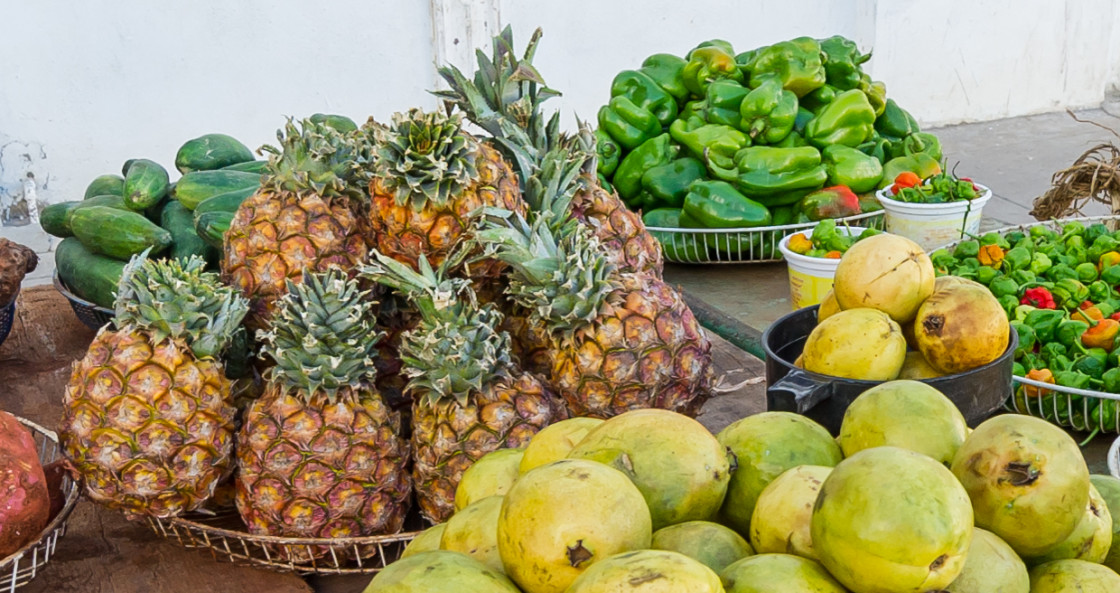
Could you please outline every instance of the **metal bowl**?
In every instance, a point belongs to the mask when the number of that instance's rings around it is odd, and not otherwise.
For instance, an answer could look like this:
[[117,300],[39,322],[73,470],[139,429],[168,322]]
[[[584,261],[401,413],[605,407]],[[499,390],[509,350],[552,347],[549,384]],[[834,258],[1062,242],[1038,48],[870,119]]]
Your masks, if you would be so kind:
[[16,293],[8,304],[0,307],[0,345],[2,345],[10,333],[13,326],[15,315],[16,305],[19,295],[18,289]]
[[74,312],[81,322],[92,330],[96,331],[111,321],[115,316],[112,310],[87,301],[78,296],[66,287],[59,277],[56,270],[53,276],[54,287],[68,299]]

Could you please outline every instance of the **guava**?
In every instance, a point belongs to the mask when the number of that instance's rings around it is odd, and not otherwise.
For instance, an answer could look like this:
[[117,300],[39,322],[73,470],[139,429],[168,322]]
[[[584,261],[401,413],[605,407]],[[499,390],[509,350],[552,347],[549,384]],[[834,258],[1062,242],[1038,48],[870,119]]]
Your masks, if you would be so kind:
[[985,286],[972,282],[954,284],[936,290],[920,307],[914,322],[914,330],[917,346],[931,366],[945,374],[961,373],[987,364],[999,358],[1006,350],[1009,342],[1010,328],[1006,314],[999,302]]
[[1115,593],[1120,590],[1120,575],[1103,565],[1082,560],[1066,559],[1046,563],[1032,568],[1029,573],[1031,584],[1030,593]]
[[1116,571],[1120,571],[1120,480],[1110,475],[1094,474],[1090,476],[1090,481],[1105,502],[1112,518],[1112,542],[1108,554],[1102,563]]
[[724,593],[719,576],[705,565],[680,553],[661,550],[641,550],[614,555],[593,565],[576,579],[565,593],[618,593],[632,591],[636,593]]
[[440,541],[440,549],[455,551],[468,555],[496,571],[504,573],[504,568],[497,544],[497,527],[504,496],[496,495],[479,500],[456,512],[447,522]]
[[967,493],[945,466],[927,456],[897,447],[883,446],[861,451],[839,463],[825,481],[815,503],[811,523],[812,542],[821,562],[836,579],[855,593],[886,593],[934,591],[948,586],[963,569],[973,534],[973,512]]
[[1112,541],[1113,520],[1106,502],[1090,481],[1088,505],[1072,533],[1063,541],[1043,555],[1024,559],[1030,565],[1037,565],[1056,560],[1067,559],[1077,559],[1097,563],[1103,563],[1108,555]]
[[365,589],[363,593],[413,593],[421,590],[427,593],[461,593],[467,591],[474,593],[520,593],[517,588],[507,577],[472,558],[461,553],[443,550],[434,550],[420,553],[399,560],[387,566],[376,574]]
[[1010,546],[996,535],[981,528],[974,528],[972,542],[962,571],[958,576],[945,590],[950,593],[1028,593],[1030,586],[1027,567]]
[[519,468],[520,473],[524,473],[536,467],[566,458],[572,449],[594,428],[603,422],[602,419],[586,417],[574,417],[551,424],[534,435],[525,448]]
[[732,563],[755,552],[750,544],[736,532],[725,526],[707,521],[690,521],[669,526],[656,531],[652,535],[651,549],[673,551],[684,554],[702,563],[718,573]]
[[404,558],[424,552],[440,549],[440,542],[445,528],[447,524],[444,522],[429,527],[421,532],[409,542],[401,554],[400,558]]
[[806,340],[802,354],[803,368],[811,372],[838,377],[874,381],[883,381],[897,378],[905,360],[906,344],[900,326],[885,313],[874,308],[854,308],[838,312],[814,327]]
[[750,521],[750,540],[756,553],[781,553],[792,554],[818,561],[811,539],[811,520],[813,507],[824,481],[832,471],[831,467],[811,465],[802,465],[787,470],[765,487],[759,497]]
[[862,450],[885,445],[900,447],[926,455],[948,466],[967,437],[967,423],[957,406],[937,389],[925,383],[911,380],[896,380],[882,383],[863,392],[849,405],[843,417],[838,439],[845,457]]
[[1081,520],[1089,501],[1089,470],[1077,444],[1065,431],[1042,419],[1016,414],[1003,414],[990,419],[979,425],[959,448],[950,468],[970,496],[977,525],[994,533],[1009,544],[1022,557],[1041,556],[1067,538]]
[[895,322],[902,323],[913,320],[920,306],[934,291],[935,272],[931,260],[916,242],[898,235],[884,233],[863,239],[856,243],[842,256],[835,273],[833,288],[839,307],[845,310],[863,307],[870,307],[886,312]]
[[757,555],[742,559],[729,566],[719,574],[727,593],[848,593],[818,562],[795,555],[770,553]]

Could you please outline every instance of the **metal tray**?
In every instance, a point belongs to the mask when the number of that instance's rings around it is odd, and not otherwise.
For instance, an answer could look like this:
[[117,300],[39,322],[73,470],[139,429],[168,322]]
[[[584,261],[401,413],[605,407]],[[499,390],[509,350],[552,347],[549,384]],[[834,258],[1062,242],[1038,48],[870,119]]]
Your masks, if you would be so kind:
[[[783,261],[778,245],[785,236],[817,226],[815,222],[788,225],[733,229],[702,229],[657,227],[647,226],[647,230],[662,244],[665,261],[674,263],[705,264],[761,263]],[[884,212],[880,210],[837,219],[838,223],[880,229],[884,229]]]

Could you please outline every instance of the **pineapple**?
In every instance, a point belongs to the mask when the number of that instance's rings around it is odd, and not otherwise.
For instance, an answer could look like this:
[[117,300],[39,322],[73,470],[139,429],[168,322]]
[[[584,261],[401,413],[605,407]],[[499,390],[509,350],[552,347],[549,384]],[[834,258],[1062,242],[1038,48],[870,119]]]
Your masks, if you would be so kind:
[[[425,256],[431,265],[439,265],[464,237],[469,225],[469,215],[481,207],[497,207],[523,213],[526,207],[519,194],[518,182],[510,166],[496,150],[480,142],[461,128],[461,117],[413,109],[408,112],[394,114],[391,127],[371,121],[364,127],[372,145],[367,170],[371,200],[370,220],[377,250],[418,270],[420,256]],[[494,262],[485,262],[472,271],[472,276],[493,278],[501,272]]]
[[660,245],[646,229],[639,214],[629,210],[617,195],[602,188],[595,171],[597,158],[593,134],[583,123],[579,135],[567,139],[559,133],[559,117],[555,112],[546,122],[540,104],[559,93],[547,87],[531,61],[542,31],[537,30],[520,60],[513,55],[511,30],[508,26],[493,42],[493,56],[488,58],[480,53],[478,57],[479,68],[471,82],[454,66],[441,67],[438,71],[451,88],[434,94],[455,104],[471,121],[489,132],[497,145],[511,156],[526,194],[525,184],[541,167],[547,153],[561,147],[582,156],[581,172],[577,179],[568,181],[575,191],[563,199],[552,201],[535,200],[526,196],[530,209],[536,211],[551,210],[560,223],[570,217],[590,227],[621,272],[646,272],[661,277],[663,261]]
[[300,281],[305,270],[321,271],[335,265],[349,271],[366,256],[370,247],[368,217],[369,200],[359,162],[365,145],[356,133],[344,134],[326,124],[303,120],[298,128],[290,119],[283,130],[276,132],[281,148],[265,147],[272,155],[260,190],[245,200],[238,210],[225,237],[222,278],[249,298],[252,308],[246,324],[253,329],[267,328],[272,315],[274,301],[286,293],[286,280]]
[[197,509],[212,495],[218,482],[232,470],[235,409],[231,402],[230,386],[219,357],[248,311],[248,302],[232,289],[219,283],[217,274],[204,272],[206,263],[201,257],[163,262],[144,260],[146,253],[133,258],[122,273],[116,301],[114,325],[101,328],[83,359],[75,363],[65,394],[60,440],[66,455],[80,474],[89,499],[124,511],[131,517],[146,515],[169,517]]
[[422,317],[419,326],[403,335],[402,352],[405,373],[410,379],[407,389],[414,397],[412,415],[413,477],[422,514],[433,523],[445,521],[454,513],[454,494],[463,473],[479,458],[495,449],[523,447],[536,432],[565,415],[562,405],[538,377],[517,367],[511,358],[508,335],[498,330],[503,315],[492,305],[479,305],[466,280],[447,277],[447,270],[456,267],[456,255],[450,256],[436,273],[422,254],[418,261],[420,272],[377,252],[374,259],[362,272],[380,282],[404,292],[414,303]]
[[[411,484],[407,468],[409,454],[407,441],[400,437],[400,415],[392,411],[374,388],[375,356],[381,334],[375,332],[372,312],[375,302],[338,268],[321,273],[306,272],[301,283],[287,281],[289,293],[277,301],[271,330],[258,333],[264,355],[276,362],[266,371],[264,395],[248,409],[237,442],[236,504],[251,533],[293,537],[355,537],[399,532],[410,504]],[[303,561],[329,553],[327,548],[290,550],[291,560]]]
[[550,222],[551,213],[538,213],[531,225],[516,215],[492,216],[477,236],[497,258],[511,266],[509,294],[521,306],[530,311],[530,322],[548,327],[551,335],[551,383],[561,394],[573,415],[607,418],[637,408],[657,407],[695,416],[711,394],[711,344],[679,293],[651,274],[619,274],[589,229],[570,220],[560,228]]

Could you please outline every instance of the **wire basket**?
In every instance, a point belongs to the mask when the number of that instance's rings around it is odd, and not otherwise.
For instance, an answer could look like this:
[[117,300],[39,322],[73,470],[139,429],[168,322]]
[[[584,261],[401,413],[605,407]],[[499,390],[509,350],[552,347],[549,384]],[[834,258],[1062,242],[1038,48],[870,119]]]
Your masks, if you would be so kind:
[[[1081,431],[1120,434],[1120,414],[1115,414],[1111,422],[1103,413],[1093,419],[1093,410],[1100,405],[1114,405],[1120,407],[1120,394],[1075,388],[1047,383],[1012,375],[1013,386],[1012,395],[1004,405],[1007,410],[1044,419],[1057,425]],[[1003,235],[1009,232],[1018,231],[1028,232],[1032,227],[1047,226],[1059,230],[1065,223],[1078,222],[1087,225],[1098,223],[1106,224],[1112,229],[1120,228],[1120,215],[1099,216],[1059,219],[1021,225],[1013,225],[990,231]],[[955,241],[939,248],[951,250],[961,241]]]
[[56,270],[53,276],[54,287],[68,299],[74,312],[81,322],[92,330],[96,331],[111,321],[115,316],[112,310],[95,304],[85,300],[75,294],[64,285]]
[[14,323],[16,303],[18,299],[19,293],[18,291],[13,296],[11,302],[4,306],[0,307],[0,344],[3,344],[10,333]]
[[[60,512],[47,524],[37,540],[29,543],[8,557],[0,559],[0,592],[12,592],[31,581],[48,562],[55,552],[58,540],[65,534],[68,520],[79,498],[79,487],[67,474],[62,477],[62,491],[65,497],[64,505]],[[57,460],[61,455],[56,434],[30,421],[17,417],[18,421],[29,428],[34,438],[41,463],[45,465]]]
[[[703,229],[659,227],[647,226],[647,230],[661,243],[665,261],[675,263],[706,264],[760,263],[783,261],[778,245],[785,236],[816,226],[817,222],[787,225],[733,229]],[[837,219],[838,223],[882,230],[884,226],[884,212],[880,210]]]
[[216,515],[201,517],[196,515],[163,519],[152,517],[147,519],[150,528],[158,534],[191,549],[207,549],[216,560],[242,565],[307,575],[375,574],[398,558],[404,549],[420,532],[408,531],[390,535],[330,539],[314,538],[291,538],[248,534],[236,513],[221,513]]

